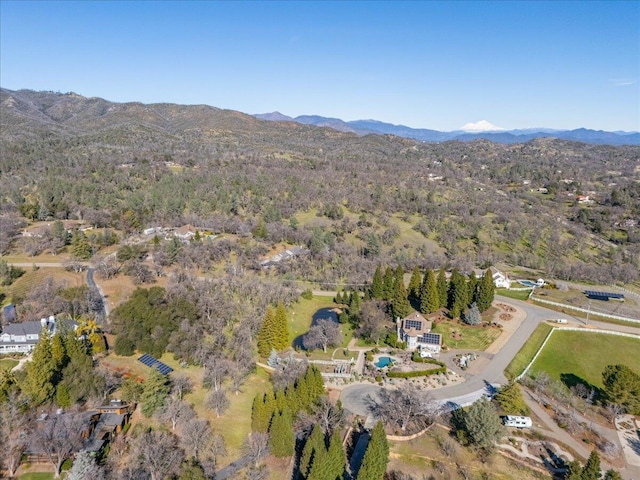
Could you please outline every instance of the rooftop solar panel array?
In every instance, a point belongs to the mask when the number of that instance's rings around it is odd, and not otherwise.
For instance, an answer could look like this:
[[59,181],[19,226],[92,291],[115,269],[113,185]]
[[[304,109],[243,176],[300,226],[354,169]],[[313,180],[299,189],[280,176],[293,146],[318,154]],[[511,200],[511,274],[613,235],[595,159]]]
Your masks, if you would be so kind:
[[435,333],[425,333],[417,340],[421,343],[423,343],[435,345],[440,345],[441,343],[441,334]]
[[611,298],[614,299],[624,299],[624,294],[607,292],[595,291],[586,290],[584,293],[586,295],[590,298],[602,300],[607,300]]
[[422,321],[416,320],[405,320],[405,328],[407,329],[414,328],[418,331],[422,331]]
[[159,372],[166,375],[174,370],[162,362],[161,362],[152,356],[148,354],[143,354],[138,360],[142,363],[152,368],[156,368]]

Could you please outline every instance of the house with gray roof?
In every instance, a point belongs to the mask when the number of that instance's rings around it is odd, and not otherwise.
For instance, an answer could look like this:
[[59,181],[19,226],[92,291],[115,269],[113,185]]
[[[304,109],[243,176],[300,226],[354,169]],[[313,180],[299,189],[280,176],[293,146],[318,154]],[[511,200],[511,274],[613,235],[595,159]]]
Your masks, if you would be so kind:
[[0,337],[0,354],[13,353],[28,353],[32,351],[39,340],[40,335],[43,329],[47,328],[51,334],[55,333],[56,318],[53,315],[47,318],[43,318],[38,321],[29,321],[18,323],[12,323],[5,326]]

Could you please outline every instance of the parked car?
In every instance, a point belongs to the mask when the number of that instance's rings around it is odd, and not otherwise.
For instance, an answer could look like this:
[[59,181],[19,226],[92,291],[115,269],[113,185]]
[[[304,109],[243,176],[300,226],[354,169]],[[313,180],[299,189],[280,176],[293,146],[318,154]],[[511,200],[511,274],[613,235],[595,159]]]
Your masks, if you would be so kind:
[[532,428],[532,421],[530,417],[522,416],[504,416],[503,419],[503,424],[508,427],[525,428]]
[[560,318],[556,320],[556,323],[561,324],[567,324],[568,322],[568,320],[563,318]]

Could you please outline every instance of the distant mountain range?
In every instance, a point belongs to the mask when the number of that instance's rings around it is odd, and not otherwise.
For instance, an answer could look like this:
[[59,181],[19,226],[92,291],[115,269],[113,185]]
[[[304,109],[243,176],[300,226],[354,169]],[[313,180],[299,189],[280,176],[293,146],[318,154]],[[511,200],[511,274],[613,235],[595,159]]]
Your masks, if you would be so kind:
[[503,130],[484,120],[479,122],[466,124],[461,130],[446,132],[428,129],[419,129],[372,120],[366,120],[344,121],[340,119],[313,115],[304,115],[293,118],[278,112],[253,115],[257,118],[264,120],[281,122],[285,121],[330,128],[344,132],[351,132],[359,135],[376,134],[389,134],[426,142],[440,142],[452,140],[469,141],[480,139],[486,139],[497,143],[508,144],[521,143],[537,138],[555,138],[592,144],[621,145],[640,145],[640,132],[611,132],[581,128],[573,130],[557,130],[546,128]]

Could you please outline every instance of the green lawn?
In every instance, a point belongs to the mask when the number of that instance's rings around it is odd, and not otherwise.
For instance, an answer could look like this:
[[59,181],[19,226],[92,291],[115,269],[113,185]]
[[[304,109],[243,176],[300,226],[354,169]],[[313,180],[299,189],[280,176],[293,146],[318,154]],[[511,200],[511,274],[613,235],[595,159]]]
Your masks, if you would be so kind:
[[514,290],[506,289],[500,288],[502,289],[496,289],[496,295],[498,295],[506,297],[525,301],[529,298],[530,290]]
[[[433,325],[432,332],[442,334],[443,343],[452,348],[470,350],[485,350],[501,333],[500,329],[493,327],[473,327],[450,321],[440,321]],[[455,338],[457,332],[460,334],[461,338]]]
[[6,358],[4,359],[0,359],[0,372],[6,370],[10,370],[18,364],[19,362],[16,360]]
[[505,370],[505,374],[508,378],[512,379],[516,377],[524,370],[540,347],[548,334],[553,327],[546,323],[541,323],[532,334],[528,340],[523,346],[510,363]]
[[624,364],[640,373],[640,365],[638,354],[640,350],[640,339],[587,332],[563,331],[559,330],[554,332],[549,341],[531,368],[532,373],[543,371],[547,372],[551,377],[562,380],[571,385],[581,380],[602,389],[602,372],[607,365],[616,364]]
[[[30,473],[26,473],[19,476],[19,480],[51,480],[55,477],[53,472],[32,472]],[[63,476],[60,478],[64,478],[64,474]]]

